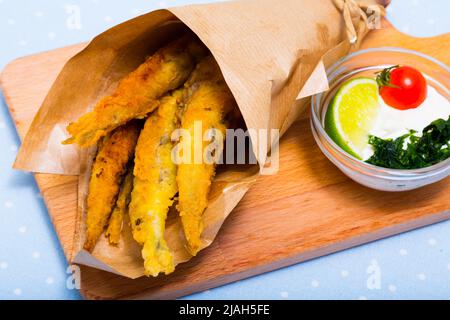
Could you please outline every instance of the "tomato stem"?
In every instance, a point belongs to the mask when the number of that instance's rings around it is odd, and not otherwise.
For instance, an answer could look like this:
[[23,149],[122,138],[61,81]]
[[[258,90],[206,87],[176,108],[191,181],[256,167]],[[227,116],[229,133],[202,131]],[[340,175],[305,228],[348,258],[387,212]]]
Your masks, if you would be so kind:
[[376,73],[377,77],[376,80],[378,85],[381,90],[382,87],[401,88],[398,86],[394,85],[390,83],[391,81],[391,72],[395,69],[399,68],[400,66],[401,65],[396,65],[385,69],[381,71]]

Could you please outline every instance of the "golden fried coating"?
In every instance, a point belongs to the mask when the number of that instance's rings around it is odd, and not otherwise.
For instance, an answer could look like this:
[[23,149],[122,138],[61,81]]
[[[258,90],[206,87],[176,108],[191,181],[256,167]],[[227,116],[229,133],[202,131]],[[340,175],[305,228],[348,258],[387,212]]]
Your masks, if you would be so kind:
[[128,212],[128,206],[131,199],[131,194],[133,187],[133,181],[134,177],[132,168],[130,168],[123,181],[120,190],[116,204],[110,218],[109,223],[107,230],[105,234],[108,239],[111,245],[118,245],[120,238],[123,226],[124,217]]
[[142,255],[144,259],[145,274],[156,277],[161,273],[169,274],[174,271],[173,259],[164,237],[167,214],[174,201],[177,192],[176,175],[177,169],[176,165],[172,160],[173,143],[170,135],[177,129],[178,123],[176,115],[182,95],[182,89],[161,99],[160,107],[147,120],[138,141],[135,158],[134,185],[129,211],[134,239],[143,246]]
[[127,165],[132,158],[134,153],[140,130],[140,125],[134,121],[126,125],[118,128],[105,138],[93,164],[89,187],[89,191],[87,199],[87,217],[86,221],[87,231],[86,240],[84,245],[84,249],[91,252],[94,248],[98,239],[103,232],[115,204],[123,176],[126,172]]
[[209,81],[223,81],[223,77],[219,66],[216,61],[212,55],[208,55],[208,56],[202,59],[197,65],[189,78],[185,84],[185,88],[188,89],[190,88],[195,89],[194,84],[199,82],[208,80]]
[[82,147],[87,147],[93,145],[101,138],[116,128],[133,119],[142,118],[156,109],[159,105],[158,99],[168,92],[179,87],[186,81],[193,70],[197,61],[206,55],[206,50],[200,42],[190,36],[184,36],[158,51],[135,70],[122,80],[113,94],[100,100],[92,112],[85,114],[75,122],[70,124],[67,128],[72,137],[62,143],[71,144],[75,143]]
[[[213,143],[222,150],[226,128],[224,121],[225,114],[234,107],[234,99],[223,79],[218,78],[211,81],[204,81],[193,83],[188,89],[188,98],[182,119],[181,128],[189,132],[190,139],[190,160],[183,154],[183,162],[178,166],[177,179],[179,191],[179,201],[178,208],[181,218],[190,253],[195,256],[199,251],[201,244],[201,235],[204,227],[202,220],[203,213],[207,206],[210,187],[215,174],[216,164],[206,160],[204,155],[208,153],[209,148]],[[195,128],[201,128],[200,138],[211,129],[216,130],[210,141],[196,141]],[[216,154],[221,153],[221,150],[216,150]],[[202,147],[196,148],[197,143]],[[181,142],[183,145],[183,136]]]

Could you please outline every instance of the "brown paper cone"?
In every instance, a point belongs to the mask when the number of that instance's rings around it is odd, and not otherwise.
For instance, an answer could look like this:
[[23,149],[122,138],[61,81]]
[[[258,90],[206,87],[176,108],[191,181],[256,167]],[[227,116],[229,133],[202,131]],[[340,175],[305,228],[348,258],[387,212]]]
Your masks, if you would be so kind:
[[[117,248],[109,246],[103,236],[91,256],[81,249],[84,238],[84,208],[93,150],[80,150],[73,146],[64,146],[60,143],[67,138],[66,126],[91,109],[100,98],[112,92],[120,79],[133,70],[149,55],[188,29],[192,30],[212,52],[222,70],[224,77],[236,100],[248,129],[278,129],[282,135],[305,109],[309,96],[328,89],[325,67],[356,48],[368,31],[365,9],[376,1],[336,0],[286,0],[282,1],[260,0],[239,1],[181,7],[151,12],[121,24],[99,35],[81,52],[75,56],[66,64],[53,85],[31,126],[17,157],[14,168],[34,172],[70,175],[80,175],[79,190],[79,213],[75,247],[72,255],[76,263],[84,264],[132,278],[143,276],[143,263],[140,257],[140,249],[132,239],[130,230],[126,228],[121,244]],[[259,167],[243,167],[225,166],[225,170],[217,175],[212,187],[209,205],[204,215],[205,230],[202,236],[203,248],[212,243],[225,219],[245,194],[258,176]],[[176,214],[168,220],[166,238],[178,264],[191,258],[185,249],[183,232]],[[258,143],[258,137],[254,131],[250,131],[254,152],[261,167],[265,165],[268,152],[275,141],[269,135],[264,143]]]

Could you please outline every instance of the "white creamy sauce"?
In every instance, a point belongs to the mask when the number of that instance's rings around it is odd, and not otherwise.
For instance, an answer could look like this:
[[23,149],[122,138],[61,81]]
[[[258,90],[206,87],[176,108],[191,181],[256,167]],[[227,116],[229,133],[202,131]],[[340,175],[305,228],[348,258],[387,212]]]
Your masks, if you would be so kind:
[[[385,139],[394,139],[409,133],[410,130],[414,130],[421,134],[422,130],[434,121],[440,118],[446,120],[450,114],[450,102],[443,96],[436,91],[432,86],[428,86],[428,94],[426,99],[422,105],[415,109],[403,110],[398,110],[387,105],[380,96],[380,110],[373,128],[369,134]],[[363,153],[363,159],[367,161],[374,153],[372,146],[368,146]]]

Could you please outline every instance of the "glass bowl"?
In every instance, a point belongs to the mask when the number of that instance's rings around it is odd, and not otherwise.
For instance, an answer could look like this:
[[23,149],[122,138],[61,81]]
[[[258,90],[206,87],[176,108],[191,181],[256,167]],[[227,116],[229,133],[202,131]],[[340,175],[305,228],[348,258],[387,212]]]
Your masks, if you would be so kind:
[[328,79],[330,84],[330,90],[312,97],[311,106],[311,126],[314,137],[318,145],[327,158],[333,163],[345,174],[353,180],[363,185],[376,190],[395,192],[413,190],[442,180],[450,175],[450,159],[427,168],[412,170],[389,169],[375,166],[364,162],[352,156],[339,147],[328,135],[324,128],[324,120],[329,103],[341,85],[349,79],[362,76],[369,76],[374,77],[374,73],[391,66],[398,65],[409,65],[415,67],[423,73],[429,85],[434,87],[439,93],[450,100],[450,68],[438,60],[418,52],[399,48],[384,47],[358,51],[344,58],[336,63],[327,70]]

